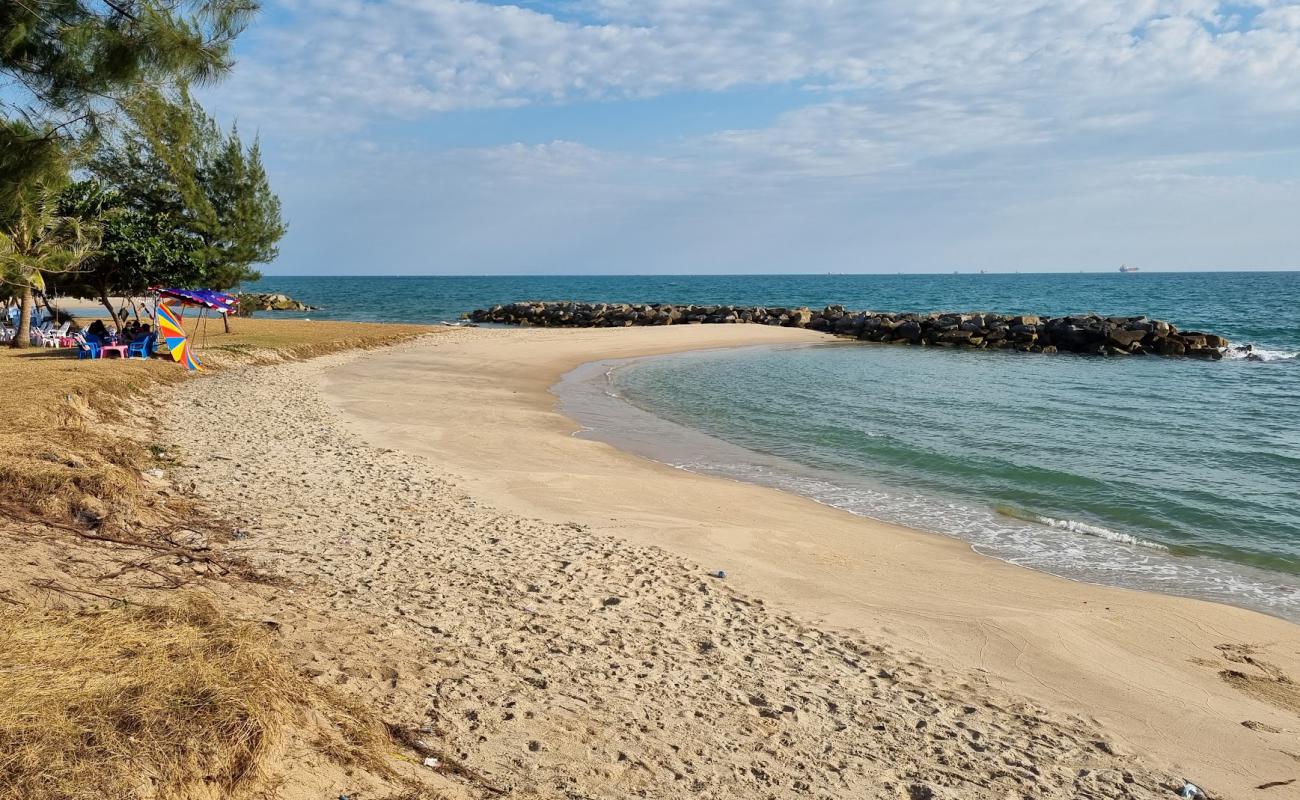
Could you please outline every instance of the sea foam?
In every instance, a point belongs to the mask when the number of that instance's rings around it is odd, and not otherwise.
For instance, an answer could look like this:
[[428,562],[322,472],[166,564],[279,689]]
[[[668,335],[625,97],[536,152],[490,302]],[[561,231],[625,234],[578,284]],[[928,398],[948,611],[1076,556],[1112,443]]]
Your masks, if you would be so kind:
[[1226,359],[1269,362],[1295,360],[1300,357],[1300,352],[1271,349],[1255,347],[1248,351],[1230,347],[1224,354]]

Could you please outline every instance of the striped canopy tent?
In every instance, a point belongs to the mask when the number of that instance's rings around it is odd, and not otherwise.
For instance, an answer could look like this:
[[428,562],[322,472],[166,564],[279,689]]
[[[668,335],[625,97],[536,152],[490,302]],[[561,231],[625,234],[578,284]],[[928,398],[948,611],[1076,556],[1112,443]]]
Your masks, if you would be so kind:
[[160,298],[176,301],[185,306],[195,306],[216,311],[222,314],[231,314],[236,312],[239,301],[238,297],[215,290],[206,289],[160,288],[156,290]]
[[158,288],[156,292],[156,308],[155,319],[158,326],[158,331],[174,361],[182,363],[191,371],[203,370],[202,364],[196,355],[193,339],[187,335],[183,326],[184,309],[188,307],[198,307],[200,321],[206,311],[211,310],[226,315],[235,312],[239,302],[237,297],[218,291],[206,289]]

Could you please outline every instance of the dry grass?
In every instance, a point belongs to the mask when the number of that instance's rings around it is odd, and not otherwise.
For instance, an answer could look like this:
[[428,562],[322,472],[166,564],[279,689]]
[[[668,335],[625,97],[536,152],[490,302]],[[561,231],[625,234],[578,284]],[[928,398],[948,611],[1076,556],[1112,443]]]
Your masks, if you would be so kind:
[[232,355],[248,357],[256,361],[309,358],[350,349],[379,347],[398,343],[438,329],[434,326],[340,322],[241,318],[231,322],[234,330],[231,334],[222,334],[220,322],[208,322],[205,330],[194,337],[199,344],[199,355],[208,363],[226,363]]
[[[162,360],[77,360],[72,350],[0,348],[0,495],[7,508],[44,519],[104,526],[123,535],[166,514],[156,497],[151,497],[139,473],[153,458],[142,437],[125,435],[132,425],[131,404],[151,392],[163,392],[169,383],[194,378],[177,364]],[[396,343],[432,330],[427,326],[241,319],[233,321],[234,333],[222,334],[219,322],[210,322],[198,338],[200,356],[215,369],[235,364],[306,358],[347,349],[375,347]]]
[[208,600],[192,594],[173,606],[127,606],[81,613],[16,608],[0,611],[0,753],[0,800],[108,800],[191,796],[200,790],[216,796],[241,796],[259,788],[289,726],[299,728],[310,717],[322,720],[342,759],[381,764],[387,741],[379,726],[367,725],[281,662],[268,636],[259,626],[229,620]]

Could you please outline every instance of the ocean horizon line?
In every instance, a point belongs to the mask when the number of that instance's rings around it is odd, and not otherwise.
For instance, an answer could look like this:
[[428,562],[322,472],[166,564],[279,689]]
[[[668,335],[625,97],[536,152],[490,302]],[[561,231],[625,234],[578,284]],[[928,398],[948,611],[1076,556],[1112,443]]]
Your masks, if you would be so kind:
[[[257,283],[277,278],[344,278],[367,279],[410,278],[580,278],[651,278],[674,277],[688,278],[793,277],[899,277],[1006,276],[1052,276],[1120,274],[1117,268],[1093,270],[1028,271],[993,271],[871,272],[739,272],[573,273],[551,272],[519,273],[398,273],[376,274],[334,273],[264,273]],[[1142,268],[1135,274],[1187,275],[1232,274],[1279,274],[1300,273],[1300,266],[1283,268],[1163,269],[1155,268]]]

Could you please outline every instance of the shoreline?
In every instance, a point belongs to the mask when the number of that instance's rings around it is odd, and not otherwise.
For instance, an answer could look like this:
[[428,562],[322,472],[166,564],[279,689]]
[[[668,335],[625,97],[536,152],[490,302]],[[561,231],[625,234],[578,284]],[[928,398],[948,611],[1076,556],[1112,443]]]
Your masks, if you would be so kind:
[[603,331],[468,331],[454,339],[440,337],[342,364],[325,377],[326,393],[354,430],[371,443],[427,458],[455,474],[473,497],[501,510],[550,521],[578,523],[639,545],[660,546],[710,569],[723,567],[736,588],[819,625],[855,631],[915,652],[948,669],[983,671],[997,687],[1061,711],[1093,719],[1131,752],[1174,767],[1223,790],[1246,791],[1264,778],[1295,773],[1295,758],[1286,751],[1296,712],[1254,682],[1230,685],[1220,673],[1242,669],[1231,655],[1247,647],[1251,664],[1272,664],[1285,675],[1300,672],[1300,627],[1259,613],[1176,597],[1085,584],[1017,567],[974,552],[965,543],[855,516],[778,490],[688,473],[573,436],[576,425],[557,411],[550,389],[564,372],[589,361],[743,344],[824,341],[820,334],[752,326],[688,327]]
[[[1235,561],[1175,552],[1176,547],[1077,522],[1009,514],[1002,506],[972,507],[970,498],[901,490],[896,484],[885,490],[866,479],[748,448],[686,424],[665,419],[615,388],[614,373],[648,360],[678,358],[677,372],[688,374],[690,356],[707,355],[717,350],[697,350],[689,352],[587,362],[562,375],[551,391],[557,398],[557,410],[582,428],[573,435],[602,442],[630,454],[689,473],[723,478],[790,493],[859,517],[963,542],[979,555],[1072,581],[1201,600],[1262,613],[1293,624],[1300,623],[1300,577]],[[858,346],[850,342],[829,341],[816,343],[748,345],[731,349],[761,350]],[[965,524],[952,527],[952,517],[960,513]],[[1066,543],[1052,547],[1052,531]],[[922,513],[914,508],[917,499],[926,506]]]

